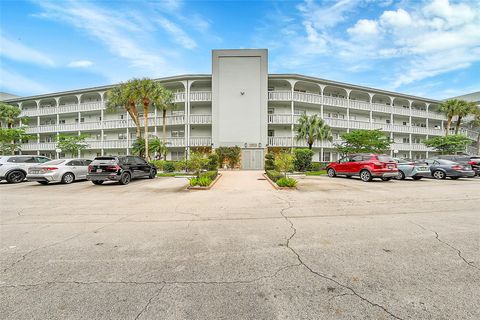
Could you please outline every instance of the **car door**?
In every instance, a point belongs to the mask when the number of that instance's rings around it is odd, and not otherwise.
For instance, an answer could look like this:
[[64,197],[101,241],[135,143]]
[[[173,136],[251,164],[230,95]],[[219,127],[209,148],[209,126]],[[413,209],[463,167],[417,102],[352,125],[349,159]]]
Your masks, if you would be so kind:
[[149,175],[150,171],[150,167],[146,161],[142,158],[138,157],[135,157],[136,166],[138,171],[139,176],[143,176],[144,177]]
[[350,158],[349,156],[345,156],[339,160],[338,161],[336,166],[335,167],[337,173],[343,173],[347,172],[348,163],[350,162]]
[[358,175],[362,165],[364,158],[362,155],[357,155],[350,158],[350,162],[348,164],[348,173],[354,175]]
[[82,179],[86,178],[85,175],[82,170],[84,166],[82,160],[76,159],[77,160],[72,160],[70,163],[71,169],[74,174],[76,179]]

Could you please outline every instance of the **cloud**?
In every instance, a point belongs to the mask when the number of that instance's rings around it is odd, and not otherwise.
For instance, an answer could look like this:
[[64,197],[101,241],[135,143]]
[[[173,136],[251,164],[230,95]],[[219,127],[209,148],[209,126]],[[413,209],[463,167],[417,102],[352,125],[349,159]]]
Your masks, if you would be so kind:
[[0,34],[0,56],[13,60],[23,62],[29,63],[42,66],[46,66],[51,67],[55,65],[54,60],[45,54],[19,42],[19,41],[12,40]]
[[71,68],[87,68],[93,65],[94,64],[92,61],[86,60],[79,60],[75,61],[69,62],[67,66]]
[[171,21],[163,17],[159,17],[157,20],[160,26],[163,28],[174,37],[174,41],[178,43],[187,49],[192,49],[196,47],[198,47],[197,46],[196,42],[185,33],[183,29],[182,29],[177,25]]
[[297,7],[300,12],[310,21],[315,28],[321,29],[325,29],[336,26],[336,25],[345,20],[345,15],[350,11],[355,8],[358,4],[358,0],[341,0],[336,2],[332,5],[328,6],[326,1],[324,1],[320,4],[318,4],[313,0],[307,0],[302,4]]
[[167,68],[165,60],[160,51],[150,52],[151,46],[142,45],[137,39],[142,37],[142,26],[134,23],[135,19],[129,19],[119,13],[115,13],[85,2],[76,2],[68,1],[62,2],[42,1],[37,3],[45,11],[41,15],[46,18],[63,21],[73,26],[99,41],[108,48],[111,53],[121,58],[125,59],[130,62],[130,67],[140,68],[156,74],[164,74]]
[[366,19],[361,19],[352,27],[347,29],[347,32],[353,37],[365,38],[368,37],[374,37],[378,35],[379,34],[378,23],[375,21],[370,20]]
[[3,67],[0,70],[0,87],[5,91],[16,94],[28,94],[30,95],[43,93],[51,91],[46,86],[31,79],[31,77],[27,77],[13,71],[9,71]]

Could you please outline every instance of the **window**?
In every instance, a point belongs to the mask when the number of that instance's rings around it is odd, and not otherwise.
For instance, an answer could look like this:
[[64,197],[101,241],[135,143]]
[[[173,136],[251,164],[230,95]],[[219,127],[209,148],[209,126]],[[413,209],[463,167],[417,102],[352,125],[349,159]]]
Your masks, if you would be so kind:
[[274,114],[274,108],[268,108],[268,114]]
[[363,157],[364,156],[358,155],[356,156],[355,156],[350,160],[353,162],[360,162],[364,160]]
[[138,165],[145,165],[146,163],[147,162],[143,159],[139,157],[135,157],[134,160],[135,160],[135,164]]
[[180,130],[176,131],[172,131],[171,134],[172,137],[184,137],[185,135],[185,134],[184,130]]
[[391,120],[390,119],[386,119],[386,123],[389,124],[391,123]]
[[172,151],[171,154],[171,160],[183,160],[184,158],[184,152],[182,151]]
[[403,137],[402,142],[405,143],[410,143],[409,137]]
[[91,160],[82,160],[83,166],[86,166],[91,165],[89,164],[93,161]]
[[22,157],[11,157],[11,158],[7,160],[7,162],[16,163],[34,163],[36,162],[33,157],[29,156],[26,156]]
[[407,124],[406,120],[405,122],[404,120],[403,125],[406,126]]
[[123,120],[125,115],[121,114],[120,116],[119,114],[119,119]]
[[326,162],[330,162],[331,160],[331,152],[324,152],[323,155],[323,159],[321,159],[321,161]]
[[127,138],[127,134],[125,133],[119,133],[118,135],[118,139],[121,140],[126,140]]
[[275,130],[268,130],[268,137],[274,137],[275,136],[274,131]]
[[65,124],[66,122],[66,120],[64,119],[60,119],[59,122],[59,124]]

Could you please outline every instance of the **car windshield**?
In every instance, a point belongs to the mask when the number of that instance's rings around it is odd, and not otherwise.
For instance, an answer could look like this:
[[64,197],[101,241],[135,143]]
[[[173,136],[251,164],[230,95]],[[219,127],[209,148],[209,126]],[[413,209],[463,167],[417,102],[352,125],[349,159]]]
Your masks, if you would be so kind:
[[57,159],[59,160],[52,160],[44,163],[41,165],[58,165],[63,163],[67,160],[61,159]]
[[401,164],[405,164],[409,163],[409,162],[403,159],[400,159],[398,158],[394,160],[398,161],[397,162]]
[[114,157],[96,157],[91,164],[111,164],[115,163],[117,159]]
[[382,162],[394,162],[393,158],[389,156],[383,155],[379,155],[378,158],[379,161]]

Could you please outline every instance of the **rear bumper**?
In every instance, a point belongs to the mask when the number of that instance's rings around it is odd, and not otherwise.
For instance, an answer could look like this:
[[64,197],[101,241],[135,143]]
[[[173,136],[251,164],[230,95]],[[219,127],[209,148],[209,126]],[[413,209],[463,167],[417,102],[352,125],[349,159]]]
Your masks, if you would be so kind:
[[56,175],[30,175],[30,174],[26,176],[27,181],[40,181],[53,182],[57,182],[61,180],[61,178]]
[[396,177],[398,174],[398,170],[392,171],[388,170],[390,171],[371,171],[372,177],[383,178],[389,178]]
[[471,170],[466,170],[462,171],[454,171],[447,174],[447,176],[454,177],[475,177],[475,171]]
[[114,173],[112,174],[87,174],[86,178],[90,181],[119,181],[121,177],[121,176]]

